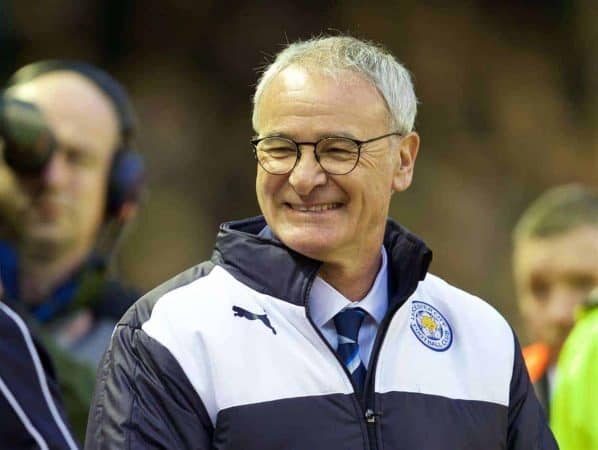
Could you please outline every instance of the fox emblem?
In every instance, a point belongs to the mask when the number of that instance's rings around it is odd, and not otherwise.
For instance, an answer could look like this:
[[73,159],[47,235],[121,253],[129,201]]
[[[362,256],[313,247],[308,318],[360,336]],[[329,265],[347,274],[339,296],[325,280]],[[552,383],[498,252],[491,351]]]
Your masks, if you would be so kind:
[[271,324],[269,319],[266,314],[256,314],[237,306],[231,306],[235,317],[241,317],[245,318],[249,320],[258,320],[260,321],[276,335],[277,333],[273,326]]

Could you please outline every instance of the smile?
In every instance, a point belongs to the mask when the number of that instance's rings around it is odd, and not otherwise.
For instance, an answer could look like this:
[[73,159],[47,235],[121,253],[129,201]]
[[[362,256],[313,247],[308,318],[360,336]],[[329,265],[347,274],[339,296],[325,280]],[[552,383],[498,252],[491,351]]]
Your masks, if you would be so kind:
[[295,211],[313,213],[318,213],[338,209],[343,205],[340,203],[331,203],[312,205],[305,205],[286,203],[287,206]]

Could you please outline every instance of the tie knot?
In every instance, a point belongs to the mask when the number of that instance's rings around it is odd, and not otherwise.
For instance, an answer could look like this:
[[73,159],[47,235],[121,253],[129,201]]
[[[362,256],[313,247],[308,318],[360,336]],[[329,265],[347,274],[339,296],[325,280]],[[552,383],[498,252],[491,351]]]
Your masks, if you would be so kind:
[[359,330],[366,314],[364,310],[360,308],[348,308],[335,315],[334,320],[335,326],[339,335],[351,340],[357,342]]

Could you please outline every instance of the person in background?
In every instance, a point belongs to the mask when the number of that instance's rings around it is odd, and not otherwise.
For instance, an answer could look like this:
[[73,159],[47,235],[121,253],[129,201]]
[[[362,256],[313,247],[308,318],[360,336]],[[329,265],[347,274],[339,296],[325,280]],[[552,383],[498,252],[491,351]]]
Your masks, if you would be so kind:
[[553,399],[551,406],[551,425],[559,444],[561,450],[598,450],[598,381],[598,285],[590,294],[586,302],[581,306],[580,317],[564,344],[557,365],[558,375],[555,383]]
[[593,286],[598,285],[598,191],[581,185],[574,184],[555,187],[545,192],[527,208],[519,220],[514,230],[513,269],[518,301],[532,344],[524,348],[523,352],[530,375],[538,396],[548,414],[550,410],[550,400],[554,383],[556,364],[562,346],[574,323],[576,309],[587,296]]
[[87,63],[76,61],[48,60],[27,65],[13,75],[2,93],[3,105],[25,105],[40,112],[54,144],[40,165],[34,166],[30,163],[43,147],[28,149],[26,107],[16,112],[8,107],[3,109],[3,152],[6,163],[0,164],[0,222],[5,233],[0,243],[0,272],[7,304],[19,310],[48,350],[56,367],[69,418],[79,437],[83,438],[97,364],[109,341],[114,325],[138,295],[136,291],[125,286],[110,273],[111,261],[124,225],[135,215],[143,185],[144,171],[142,157],[132,148],[135,132],[135,116],[124,89],[107,73]]

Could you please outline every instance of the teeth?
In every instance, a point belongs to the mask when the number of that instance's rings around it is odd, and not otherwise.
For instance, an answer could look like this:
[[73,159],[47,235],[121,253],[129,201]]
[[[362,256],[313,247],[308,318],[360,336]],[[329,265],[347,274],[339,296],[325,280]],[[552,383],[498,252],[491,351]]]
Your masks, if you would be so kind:
[[332,204],[325,204],[309,206],[299,205],[291,205],[293,209],[303,212],[320,212],[324,211],[338,208],[339,204],[335,203],[330,203]]

